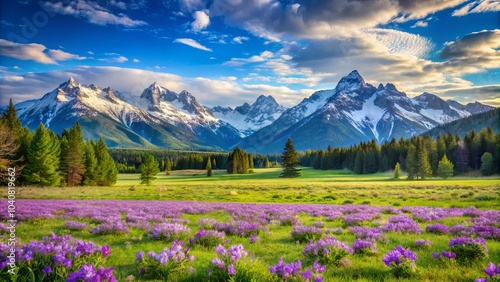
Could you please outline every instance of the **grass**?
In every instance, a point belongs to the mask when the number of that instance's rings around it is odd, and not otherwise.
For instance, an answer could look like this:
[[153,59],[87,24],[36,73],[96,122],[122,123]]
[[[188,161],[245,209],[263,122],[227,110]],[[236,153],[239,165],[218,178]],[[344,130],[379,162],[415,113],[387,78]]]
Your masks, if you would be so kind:
[[[307,168],[302,170],[302,177],[291,179],[279,178],[280,168],[256,169],[254,173],[243,175],[230,175],[215,169],[212,177],[206,177],[205,171],[197,170],[173,171],[171,175],[159,174],[152,186],[140,185],[139,174],[120,174],[118,183],[111,187],[40,187],[16,186],[16,197],[34,199],[68,199],[91,200],[100,199],[183,200],[229,202],[343,204],[363,204],[379,206],[407,206],[474,207],[485,209],[500,209],[500,180],[499,176],[488,178],[464,177],[448,179],[430,179],[423,181],[394,180],[389,172],[370,175],[357,175],[347,171],[324,171]],[[453,264],[436,263],[430,253],[446,250],[451,235],[438,235],[425,233],[418,235],[388,234],[389,244],[378,244],[378,253],[370,256],[350,256],[351,265],[339,267],[328,267],[324,281],[397,281],[381,261],[383,255],[398,245],[409,246],[417,239],[428,239],[434,243],[429,250],[416,250],[418,258],[419,277],[403,281],[472,281],[476,278],[485,276],[483,270],[488,262],[463,268]],[[70,219],[50,218],[24,220],[15,233],[21,241],[39,240],[53,231],[57,234],[69,233],[78,238],[93,241],[98,244],[111,246],[112,255],[108,258],[106,265],[115,267],[115,274],[120,282],[130,275],[139,276],[138,265],[134,263],[136,253],[140,251],[159,251],[170,245],[163,242],[152,240],[145,231],[131,228],[131,234],[115,235],[96,235],[83,231],[70,231],[64,227],[64,222]],[[290,235],[291,226],[270,225],[270,235],[262,239],[259,244],[249,244],[248,239],[228,235],[231,245],[243,243],[251,257],[259,258],[266,266],[276,264],[281,256],[287,263],[303,258],[301,254],[304,245],[293,242]],[[191,265],[201,270],[216,254],[210,249],[195,247],[190,252],[197,258]],[[231,215],[221,212],[208,215],[198,215],[184,214],[182,217],[190,220],[191,236],[198,230],[197,221],[204,217],[212,217],[218,220],[225,220]],[[328,228],[342,226],[341,220],[329,221],[322,218],[301,214],[299,218],[300,222],[309,225],[318,220],[323,220]],[[489,262],[500,263],[500,242],[488,240]],[[343,234],[334,236],[351,244],[356,238],[344,230]],[[468,219],[467,218],[454,218],[438,221],[450,226]],[[0,197],[6,198],[8,189],[2,189]],[[422,228],[431,223],[419,223]],[[386,220],[387,215],[378,221]],[[90,224],[88,230],[96,224]]]
[[[243,175],[228,175],[225,171],[215,170],[212,177],[207,177],[204,170],[188,170],[171,172],[171,175],[159,174],[151,186],[141,185],[138,174],[120,174],[117,184],[111,187],[21,187],[16,188],[16,198],[47,199],[123,199],[160,200],[181,200],[274,203],[368,204],[379,206],[420,206],[465,207],[473,206],[484,209],[500,209],[500,180],[498,176],[489,178],[477,177],[459,177],[445,180],[441,179],[430,179],[423,181],[394,180],[391,173],[379,173],[371,175],[357,175],[347,171],[326,171],[303,168],[301,177],[290,179],[279,178],[281,168],[270,169],[255,169],[254,173]],[[0,197],[6,198],[7,190],[1,190]]]

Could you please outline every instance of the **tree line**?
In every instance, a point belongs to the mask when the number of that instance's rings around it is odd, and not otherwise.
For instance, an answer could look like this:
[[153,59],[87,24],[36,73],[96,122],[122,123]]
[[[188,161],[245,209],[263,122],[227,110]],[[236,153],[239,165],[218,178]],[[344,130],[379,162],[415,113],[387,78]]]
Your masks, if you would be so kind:
[[[152,155],[158,164],[158,168],[163,172],[167,171],[189,169],[205,169],[210,158],[211,164],[211,169],[222,169],[227,170],[228,166],[228,158],[231,153],[223,152],[201,152],[183,151],[163,149],[110,149],[109,151],[111,156],[114,160],[120,173],[136,173],[140,172],[139,167],[145,160],[148,155]],[[260,154],[251,154],[253,164],[251,168],[266,168],[278,165],[270,161],[271,156]]]
[[[22,127],[11,99],[9,105],[0,118],[0,168],[2,172],[8,167],[15,167],[17,175],[16,181],[24,185],[51,186],[72,186],[89,185],[108,186],[116,183],[118,171],[113,160],[109,154],[107,146],[102,138],[96,142],[92,140],[88,141],[84,140],[81,128],[78,122],[69,130],[65,130],[59,135],[48,129],[41,122],[36,131],[32,132],[26,127]],[[2,181],[5,182],[5,175],[2,175]]]
[[500,133],[496,133],[489,127],[482,129],[479,133],[473,130],[465,134],[463,140],[459,134],[455,135],[450,133],[442,135],[438,134],[436,138],[428,136],[414,136],[408,139],[401,138],[397,141],[394,137],[391,141],[385,142],[379,146],[375,140],[364,142],[345,148],[333,148],[329,146],[326,150],[308,150],[300,154],[300,165],[305,166],[310,166],[316,169],[347,169],[359,174],[369,174],[377,172],[383,172],[394,169],[398,162],[401,169],[409,172],[409,178],[420,178],[431,175],[438,176],[439,162],[446,158],[453,166],[453,175],[459,175],[474,170],[479,170],[485,175],[490,175],[500,171]]

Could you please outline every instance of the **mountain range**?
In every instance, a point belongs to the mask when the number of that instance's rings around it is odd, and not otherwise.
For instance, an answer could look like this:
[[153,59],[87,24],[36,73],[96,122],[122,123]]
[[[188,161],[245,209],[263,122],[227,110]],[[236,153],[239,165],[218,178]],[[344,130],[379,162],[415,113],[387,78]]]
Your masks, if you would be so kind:
[[296,149],[301,150],[343,146],[374,139],[380,142],[393,138],[408,137],[425,132],[439,125],[493,109],[493,107],[476,102],[464,105],[452,100],[447,101],[427,92],[411,99],[392,84],[374,86],[366,82],[356,70],[340,80],[335,89],[318,91],[291,108],[282,107],[272,96],[260,95],[252,105],[246,103],[235,108],[218,106],[211,108],[201,105],[193,95],[185,90],[177,93],[154,83],[148,87],[138,96],[92,85],[83,85],[71,78],[40,98],[19,103],[15,105],[22,123],[34,130],[41,122],[57,133],[72,126],[77,120],[80,124],[85,138],[94,140],[102,136],[110,147],[139,147],[202,150],[228,150],[236,146],[252,152],[271,153],[282,151],[287,138],[292,138]]

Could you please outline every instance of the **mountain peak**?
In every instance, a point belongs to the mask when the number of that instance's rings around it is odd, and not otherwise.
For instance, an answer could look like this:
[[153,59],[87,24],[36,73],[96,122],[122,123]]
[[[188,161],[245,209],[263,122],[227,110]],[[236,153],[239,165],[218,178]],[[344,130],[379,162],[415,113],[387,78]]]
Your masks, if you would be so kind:
[[260,95],[256,100],[253,105],[263,104],[264,103],[268,103],[277,104],[277,103],[273,96],[269,95],[269,96]]
[[337,83],[336,92],[338,92],[344,90],[350,91],[361,88],[365,83],[365,82],[363,78],[359,73],[357,70],[353,70],[346,76],[342,77],[338,84]]

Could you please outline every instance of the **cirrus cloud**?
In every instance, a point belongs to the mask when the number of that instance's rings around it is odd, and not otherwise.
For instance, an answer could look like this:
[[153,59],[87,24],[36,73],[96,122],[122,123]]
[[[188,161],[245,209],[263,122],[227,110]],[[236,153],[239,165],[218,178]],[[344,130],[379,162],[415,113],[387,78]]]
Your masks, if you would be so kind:
[[173,41],[173,43],[179,43],[184,44],[193,48],[199,49],[204,51],[213,52],[213,50],[209,48],[202,45],[196,41],[192,39],[188,38],[178,38]]

